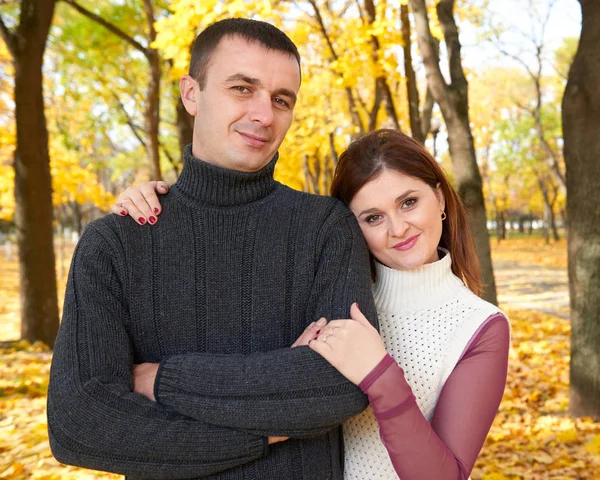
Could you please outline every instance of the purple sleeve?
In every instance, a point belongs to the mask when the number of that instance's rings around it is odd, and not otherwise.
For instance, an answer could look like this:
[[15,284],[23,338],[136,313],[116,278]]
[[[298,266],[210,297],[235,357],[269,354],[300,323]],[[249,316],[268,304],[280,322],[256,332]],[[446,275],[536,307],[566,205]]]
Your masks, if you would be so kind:
[[506,381],[510,335],[508,321],[502,314],[495,314],[487,319],[470,341],[461,358],[442,389],[431,423],[427,421],[416,404],[414,396],[400,366],[388,354],[360,384],[361,389],[368,395],[380,428],[380,435],[397,473],[402,480],[430,479],[443,480],[463,480],[468,478],[493,421],[502,397]]

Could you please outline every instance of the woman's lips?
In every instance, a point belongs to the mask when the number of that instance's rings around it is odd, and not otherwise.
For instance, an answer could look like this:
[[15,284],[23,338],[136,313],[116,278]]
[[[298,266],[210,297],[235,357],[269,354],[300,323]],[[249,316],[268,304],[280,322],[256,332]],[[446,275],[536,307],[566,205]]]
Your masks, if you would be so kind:
[[400,242],[393,246],[393,248],[400,251],[404,251],[408,250],[413,247],[418,239],[419,235],[416,235],[409,238],[405,241],[404,242]]

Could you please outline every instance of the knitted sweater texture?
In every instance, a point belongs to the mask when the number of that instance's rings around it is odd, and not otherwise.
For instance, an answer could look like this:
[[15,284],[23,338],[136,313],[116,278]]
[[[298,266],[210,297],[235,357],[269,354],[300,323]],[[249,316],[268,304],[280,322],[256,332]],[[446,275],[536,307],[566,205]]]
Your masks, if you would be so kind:
[[[181,178],[162,199],[163,211],[157,226],[140,226],[130,219],[111,215],[90,224],[78,244],[69,275],[63,317],[53,357],[48,398],[48,426],[52,451],[60,462],[124,474],[133,479],[184,479],[206,477],[222,479],[342,479],[340,423],[367,407],[367,397],[309,347],[288,348],[310,322],[321,318],[349,318],[350,303],[357,301],[374,324],[377,318],[372,297],[367,249],[354,217],[338,200],[293,191],[272,179],[277,157],[259,172],[245,173],[224,169],[194,158],[188,146]],[[155,385],[156,403],[132,391],[131,365],[145,362],[160,363]],[[293,437],[289,440],[267,447],[268,435]]]

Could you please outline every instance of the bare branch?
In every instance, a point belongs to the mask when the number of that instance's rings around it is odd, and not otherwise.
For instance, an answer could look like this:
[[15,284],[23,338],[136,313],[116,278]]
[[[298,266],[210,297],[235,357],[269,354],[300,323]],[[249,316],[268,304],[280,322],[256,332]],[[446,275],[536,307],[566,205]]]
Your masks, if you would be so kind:
[[120,99],[116,93],[112,92],[115,99],[118,104],[120,110],[124,116],[127,124],[130,128],[132,132],[137,139],[144,148],[147,148],[147,145],[145,141],[139,133],[140,130],[143,131],[143,129],[134,123],[133,119],[131,117],[128,113]]
[[154,26],[155,20],[153,7],[152,0],[144,0],[144,7],[146,15],[149,32],[149,46],[156,38],[157,34]]

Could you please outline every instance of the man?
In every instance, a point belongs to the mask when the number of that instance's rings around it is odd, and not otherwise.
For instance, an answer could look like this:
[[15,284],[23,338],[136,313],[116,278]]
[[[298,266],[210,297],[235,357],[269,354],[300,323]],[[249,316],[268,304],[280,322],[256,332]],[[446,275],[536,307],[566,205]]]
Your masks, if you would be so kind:
[[293,191],[272,179],[279,146],[289,128],[300,83],[300,62],[296,47],[282,32],[266,23],[242,19],[229,19],[212,25],[199,35],[193,49],[190,71],[180,82],[183,103],[194,119],[193,144],[185,149],[185,165],[178,181],[163,199],[164,216],[153,229],[142,228],[130,219],[111,215],[89,225],[76,248],[67,288],[63,319],[55,347],[48,397],[48,426],[52,451],[60,462],[125,474],[133,478],[161,478],[294,479],[342,478],[340,423],[366,408],[366,397],[318,355],[305,346],[290,347],[307,326],[321,318],[348,318],[351,304],[358,301],[367,318],[377,318],[370,291],[368,252],[354,218],[337,200]]

